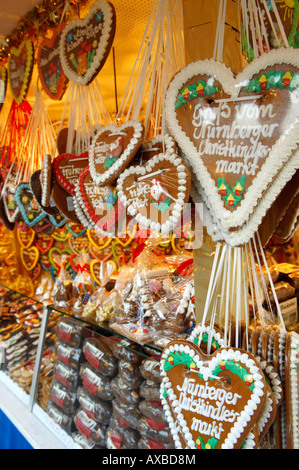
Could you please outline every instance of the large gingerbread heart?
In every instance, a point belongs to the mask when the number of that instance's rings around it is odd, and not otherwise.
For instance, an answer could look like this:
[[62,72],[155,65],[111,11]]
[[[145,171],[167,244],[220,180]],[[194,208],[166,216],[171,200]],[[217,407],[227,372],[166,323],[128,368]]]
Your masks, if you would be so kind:
[[224,64],[209,60],[195,62],[180,71],[171,82],[167,91],[165,112],[169,132],[173,135],[191,166],[198,183],[197,187],[207,207],[223,232],[233,231],[241,227],[250,219],[252,226],[258,221],[278,195],[282,187],[292,176],[298,164],[299,155],[296,151],[299,140],[299,120],[298,93],[299,55],[296,51],[279,49],[263,55],[252,62],[236,77]]
[[87,167],[88,163],[88,153],[86,152],[78,156],[70,154],[62,154],[58,156],[53,160],[52,167],[55,178],[60,185],[69,193],[74,196],[75,194],[75,187],[80,174],[83,169]]
[[61,35],[64,25],[62,24],[53,30],[51,38],[44,38],[40,43],[37,53],[37,65],[40,81],[41,79],[42,88],[49,97],[54,100],[61,100],[65,92],[68,83],[68,79],[66,76],[62,67],[59,52],[59,47]]
[[[77,215],[83,221],[84,214],[91,224],[86,227],[89,228],[93,228],[100,232],[109,234],[114,228],[123,209],[123,205],[119,203],[116,189],[111,186],[98,187],[92,179],[88,168],[87,168],[81,172],[76,190],[76,199],[79,205]],[[83,215],[80,211],[80,207],[83,212]]]
[[189,170],[183,159],[175,154],[160,153],[149,160],[145,166],[130,167],[119,176],[117,183],[117,188],[120,201],[126,206],[129,214],[135,218],[139,226],[166,234],[173,230],[182,216],[185,204],[189,200],[191,179]]
[[161,357],[160,368],[162,377],[161,398],[168,422],[175,442],[181,441],[182,447],[194,449],[200,448],[231,449],[240,448],[252,428],[257,421],[264,406],[266,398],[266,381],[259,364],[251,354],[239,349],[226,347],[218,350],[210,356],[205,356],[193,342],[183,341],[171,341],[164,350]]
[[76,19],[69,22],[62,32],[60,43],[60,55],[62,66],[67,77],[72,81],[80,85],[88,85],[96,76],[104,64],[111,48],[115,33],[115,11],[113,5],[105,0],[98,0],[91,9],[88,14],[84,19]]
[[29,39],[24,39],[21,43],[18,48],[14,46],[10,49],[8,61],[8,79],[10,87],[11,93],[15,101],[19,104],[25,99],[30,84],[34,61],[34,47],[32,41]]
[[129,121],[119,126],[113,124],[103,127],[97,132],[92,140],[89,150],[89,167],[91,176],[95,183],[99,185],[105,185],[110,183],[115,180],[131,161],[135,155],[142,143],[144,131],[143,125],[138,121]]

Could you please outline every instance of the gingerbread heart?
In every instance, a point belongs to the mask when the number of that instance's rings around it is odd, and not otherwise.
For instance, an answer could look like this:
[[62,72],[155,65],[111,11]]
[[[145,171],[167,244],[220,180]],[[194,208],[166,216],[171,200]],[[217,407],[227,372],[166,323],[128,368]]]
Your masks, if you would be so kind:
[[2,194],[2,201],[6,216],[9,222],[13,223],[19,218],[20,214],[20,209],[17,203],[15,198],[16,194],[16,190],[15,186],[11,184],[7,184],[3,189]]
[[55,158],[52,165],[54,175],[58,183],[69,193],[74,196],[75,194],[75,187],[79,176],[83,169],[87,167],[88,163],[88,151],[78,156],[70,154],[62,154]]
[[7,86],[7,71],[5,67],[1,65],[0,68],[0,112],[4,103],[6,94]]
[[94,259],[96,259],[104,262],[109,260],[113,257],[113,253],[111,245],[108,245],[104,247],[100,250],[97,250],[91,242],[89,246],[89,250],[90,256]]
[[205,356],[193,342],[183,341],[171,341],[164,350],[161,357],[160,366],[162,378],[161,397],[164,410],[175,442],[178,440],[178,428],[183,438],[183,448],[197,449],[202,448],[229,449],[240,448],[259,417],[266,399],[266,381],[263,373],[253,355],[240,349],[224,347],[218,350],[210,356]]
[[76,214],[74,202],[74,197],[57,182],[55,181],[53,186],[51,195],[54,203],[60,213],[64,216],[66,220],[81,225],[81,221],[78,218]]
[[102,186],[110,183],[115,180],[131,161],[142,143],[144,132],[143,125],[138,121],[130,121],[118,126],[113,124],[103,127],[97,132],[92,140],[89,150],[89,166],[91,177],[96,184]]
[[95,228],[97,231],[109,234],[114,228],[123,209],[123,205],[119,203],[116,189],[111,186],[98,187],[92,179],[88,168],[87,168],[81,172],[76,190],[76,199],[80,207],[77,206],[77,215],[83,222],[83,217],[85,216],[89,222],[87,229],[88,228]]
[[279,49],[263,55],[251,62],[236,78],[224,64],[209,60],[194,62],[178,72],[170,83],[166,96],[165,114],[169,132],[173,135],[191,166],[197,183],[197,188],[212,216],[211,224],[217,223],[221,232],[226,234],[246,225],[247,232],[252,235],[265,212],[277,196],[284,185],[292,176],[298,164],[299,155],[296,151],[298,146],[299,110],[297,105],[299,57],[291,51]]
[[129,214],[135,218],[137,223],[144,228],[149,228],[152,230],[166,234],[172,231],[181,219],[185,205],[189,200],[191,179],[189,170],[183,159],[175,154],[162,153],[155,156],[147,162],[146,166],[131,167],[124,171],[119,177],[117,183],[117,188],[120,201],[125,205]]
[[15,195],[15,201],[26,224],[30,227],[36,226],[46,218],[46,213],[42,210],[38,204],[28,183],[22,183],[16,188]]
[[18,48],[14,46],[10,50],[8,61],[8,79],[10,87],[11,93],[15,101],[19,104],[24,100],[27,94],[31,79],[34,61],[34,49],[33,42],[29,39],[24,39],[21,43]]
[[80,237],[85,234],[87,230],[84,226],[72,223],[73,222],[70,222],[66,224],[66,226],[67,230],[75,237]]
[[35,267],[31,270],[29,272],[30,278],[33,280],[37,280],[41,273],[42,269],[41,264],[38,262]]
[[39,257],[39,253],[38,249],[34,246],[32,246],[28,248],[21,247],[21,260],[24,267],[29,271],[33,270],[37,264]]
[[27,231],[25,231],[17,230],[17,237],[22,247],[27,248],[31,246],[35,238],[35,234],[36,235],[33,229],[29,227],[28,226]]
[[60,43],[60,56],[63,69],[66,75],[71,81],[81,85],[88,85],[96,76],[104,64],[111,48],[115,33],[115,23],[116,17],[113,5],[105,0],[98,0],[91,9],[84,19],[76,19],[69,22],[62,32]]
[[53,30],[51,38],[44,38],[40,43],[37,53],[37,65],[40,81],[41,79],[42,88],[49,97],[54,100],[61,100],[67,87],[68,80],[61,65],[59,50],[61,35],[64,27],[63,23]]
[[86,253],[88,252],[89,244],[89,240],[87,236],[85,235],[78,237],[73,236],[71,232],[68,238],[68,243],[71,250],[71,251],[77,255],[81,253]]
[[90,272],[94,280],[98,285],[102,284],[101,280],[105,277],[110,277],[115,270],[116,272],[117,268],[116,263],[112,260],[108,260],[104,262],[95,259],[91,261],[90,266]]
[[96,231],[94,230],[87,230],[87,235],[91,243],[97,250],[101,250],[108,246],[112,241],[112,238],[100,237],[98,236]]
[[36,233],[35,236],[35,245],[38,249],[40,253],[47,253],[53,245],[54,241],[54,237],[53,239],[52,235],[49,235],[42,233]]
[[[56,271],[59,266],[58,261],[61,256],[65,254],[69,255],[69,257],[72,253],[73,252],[69,249],[68,248],[60,249],[59,248],[54,246],[49,251],[49,255],[48,253],[50,263]],[[69,261],[66,265],[66,269],[68,269],[70,265]]]
[[49,259],[48,252],[44,253],[40,252],[39,262],[40,264],[42,269],[46,271],[50,271],[52,267],[52,265]]
[[69,236],[69,232],[66,226],[65,226],[61,228],[56,228],[53,233],[52,236],[55,240],[59,242],[63,242],[67,241],[67,240]]

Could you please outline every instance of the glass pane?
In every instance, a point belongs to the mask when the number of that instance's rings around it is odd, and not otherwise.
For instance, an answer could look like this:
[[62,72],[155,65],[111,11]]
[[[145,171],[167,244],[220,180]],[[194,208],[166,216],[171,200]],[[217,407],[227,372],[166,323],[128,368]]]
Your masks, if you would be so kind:
[[[50,317],[54,315],[56,324],[55,337],[55,344],[52,348],[53,367],[50,374],[45,376],[42,369],[39,379],[37,402],[33,410],[39,417],[69,448],[85,448],[101,449],[174,448],[173,443],[160,400],[160,385],[159,352],[125,338],[108,329],[100,327],[49,307]],[[40,392],[47,389],[47,395]]]

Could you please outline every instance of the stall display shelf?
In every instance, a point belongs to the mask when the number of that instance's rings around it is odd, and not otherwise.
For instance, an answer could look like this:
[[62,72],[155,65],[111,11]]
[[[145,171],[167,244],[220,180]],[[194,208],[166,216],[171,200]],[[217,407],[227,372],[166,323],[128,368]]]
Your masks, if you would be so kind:
[[[77,449],[81,447],[76,444],[70,435],[66,433],[63,429],[51,419],[43,408],[37,403],[37,394],[41,363],[45,345],[45,341],[49,320],[52,314],[58,317],[70,317],[80,322],[88,328],[92,328],[100,336],[112,336],[126,341],[126,348],[130,350],[130,344],[135,342],[112,330],[105,324],[97,324],[93,321],[88,319],[77,317],[64,311],[57,310],[54,305],[44,306],[44,311],[41,324],[32,382],[30,394],[21,389],[9,376],[6,372],[0,370],[0,408],[7,417],[34,449]],[[37,301],[0,284],[1,285],[18,296],[26,298],[31,301]],[[146,346],[156,354],[162,350],[150,344]],[[149,358],[148,354],[144,354],[144,358]]]

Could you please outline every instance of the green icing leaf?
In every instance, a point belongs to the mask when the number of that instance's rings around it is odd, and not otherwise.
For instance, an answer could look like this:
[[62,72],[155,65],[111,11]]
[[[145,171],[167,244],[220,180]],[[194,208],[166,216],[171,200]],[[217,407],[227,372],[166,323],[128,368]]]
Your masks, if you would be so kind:
[[[177,98],[175,105],[176,108],[180,108],[183,104],[185,104],[189,102],[193,99],[199,96],[206,96],[211,95],[218,92],[219,90],[218,88],[206,83],[204,80],[199,80],[198,82],[187,86],[183,88]],[[199,88],[201,84],[202,88],[198,89]]]

